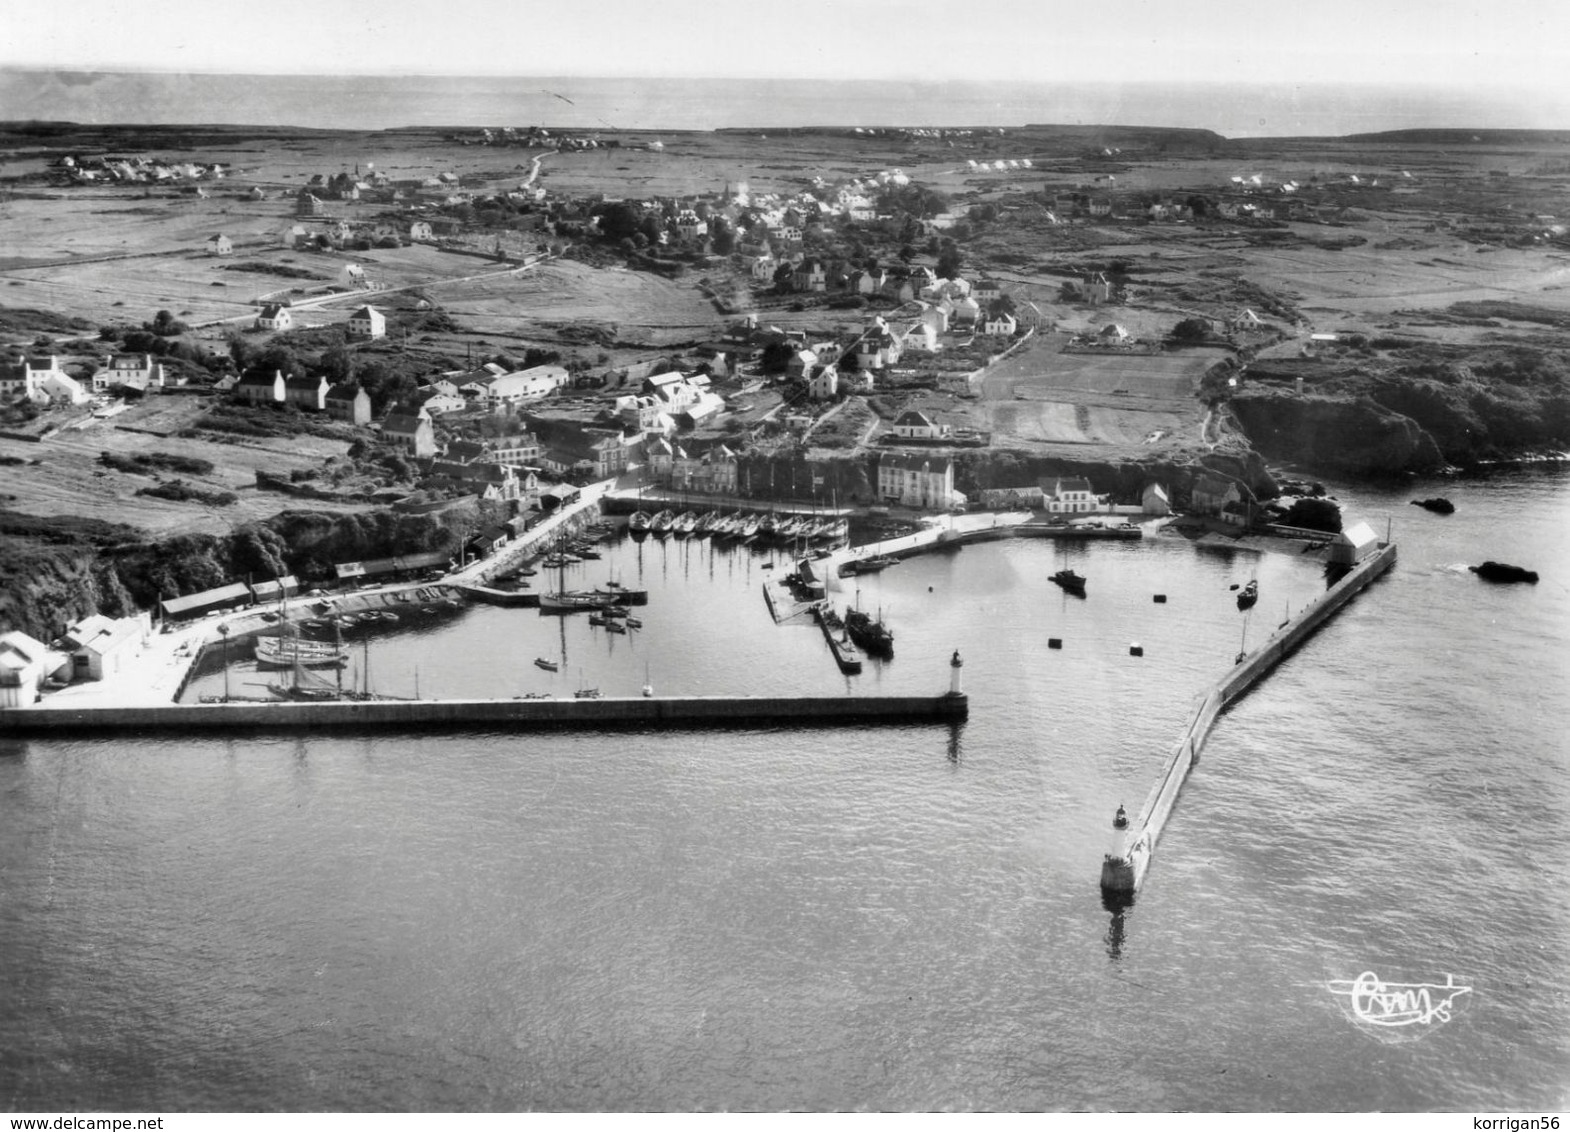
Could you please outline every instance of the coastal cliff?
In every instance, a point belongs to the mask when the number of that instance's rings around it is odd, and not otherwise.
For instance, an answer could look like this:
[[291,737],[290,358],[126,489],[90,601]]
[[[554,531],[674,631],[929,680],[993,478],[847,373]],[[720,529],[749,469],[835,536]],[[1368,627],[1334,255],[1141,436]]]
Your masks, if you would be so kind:
[[436,514],[284,512],[264,523],[239,528],[227,536],[187,535],[151,542],[141,530],[121,524],[31,516],[0,510],[0,570],[9,581],[0,590],[0,631],[16,628],[45,641],[61,634],[71,622],[96,612],[117,617],[156,607],[161,600],[250,578],[262,580],[291,573],[311,583],[333,577],[333,562],[455,548],[479,520],[476,505]]
[[1366,395],[1299,395],[1281,389],[1251,389],[1232,398],[1228,406],[1238,426],[1255,446],[1267,456],[1318,469],[1353,475],[1383,474],[1406,471],[1438,470],[1446,462],[1433,438],[1411,418],[1385,408]]
[[[1570,446],[1570,371],[1557,352],[1531,348],[1452,349],[1430,347],[1396,356],[1357,360],[1351,367],[1299,359],[1251,364],[1248,384],[1227,402],[1232,418],[1249,441],[1267,456],[1340,473],[1358,475],[1432,471],[1447,465],[1464,466]],[[1298,394],[1292,386],[1303,380],[1307,391]]]

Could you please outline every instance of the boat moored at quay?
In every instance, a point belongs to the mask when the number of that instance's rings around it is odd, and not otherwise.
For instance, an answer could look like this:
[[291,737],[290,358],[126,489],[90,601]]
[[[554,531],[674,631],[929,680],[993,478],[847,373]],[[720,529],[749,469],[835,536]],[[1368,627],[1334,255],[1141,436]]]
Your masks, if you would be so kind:
[[281,669],[342,667],[348,663],[348,653],[338,643],[307,640],[294,635],[284,637],[268,636],[256,638],[254,647],[257,667],[267,669]]

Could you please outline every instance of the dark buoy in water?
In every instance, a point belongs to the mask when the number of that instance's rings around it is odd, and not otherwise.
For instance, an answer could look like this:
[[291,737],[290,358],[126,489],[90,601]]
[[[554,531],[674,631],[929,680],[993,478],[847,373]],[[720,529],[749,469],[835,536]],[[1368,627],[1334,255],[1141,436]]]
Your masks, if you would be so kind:
[[1049,649],[1061,649],[1062,645],[1061,639],[1057,638],[1049,638],[1047,643]]
[[933,592],[933,587],[929,585],[928,590],[929,593]]
[[1153,597],[1153,603],[1164,604],[1167,602],[1167,595],[1163,594],[1155,594]]
[[1135,657],[1142,657],[1144,654],[1142,646],[1135,642],[1129,646],[1129,655]]
[[1114,817],[1113,826],[1116,829],[1126,829],[1128,826],[1128,819],[1125,808],[1120,804]]

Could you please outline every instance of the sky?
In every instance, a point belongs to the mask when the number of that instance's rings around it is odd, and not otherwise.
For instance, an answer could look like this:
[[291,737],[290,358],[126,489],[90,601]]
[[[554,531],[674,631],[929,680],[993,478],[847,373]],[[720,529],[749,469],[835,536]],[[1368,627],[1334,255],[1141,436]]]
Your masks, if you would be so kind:
[[1562,0],[1302,0],[1120,0],[1117,4],[1058,0],[748,0],[730,5],[707,0],[377,0],[366,3],[323,0],[80,0],[51,4],[6,0],[0,7],[0,65],[81,69],[323,74],[554,75],[679,77],[688,75],[951,80],[1298,82],[1451,85],[1517,90],[1562,100],[1570,79],[1570,4]]

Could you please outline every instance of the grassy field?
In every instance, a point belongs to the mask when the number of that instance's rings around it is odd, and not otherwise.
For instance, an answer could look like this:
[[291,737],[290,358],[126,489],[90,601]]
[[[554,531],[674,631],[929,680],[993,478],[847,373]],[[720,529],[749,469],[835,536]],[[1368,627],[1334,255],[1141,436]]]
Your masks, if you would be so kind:
[[[126,427],[167,432],[190,425],[205,407],[205,398],[157,396],[114,418],[63,431],[39,444],[0,439],[0,455],[29,460],[27,464],[6,467],[3,505],[10,509],[38,515],[68,515],[130,523],[157,535],[198,532],[223,534],[239,524],[300,506],[301,500],[255,490],[255,471],[261,469],[286,476],[292,470],[318,467],[328,456],[344,454],[348,443],[302,436],[276,442],[251,442],[242,438],[200,439],[128,431]],[[160,474],[162,480],[178,478],[202,490],[235,492],[240,499],[232,506],[216,507],[194,502],[174,502],[135,495],[138,489],[159,482],[155,477],[109,470],[98,463],[101,451],[125,455],[161,453],[210,461],[215,467],[209,475]],[[363,507],[310,501],[312,509],[359,510]]]

